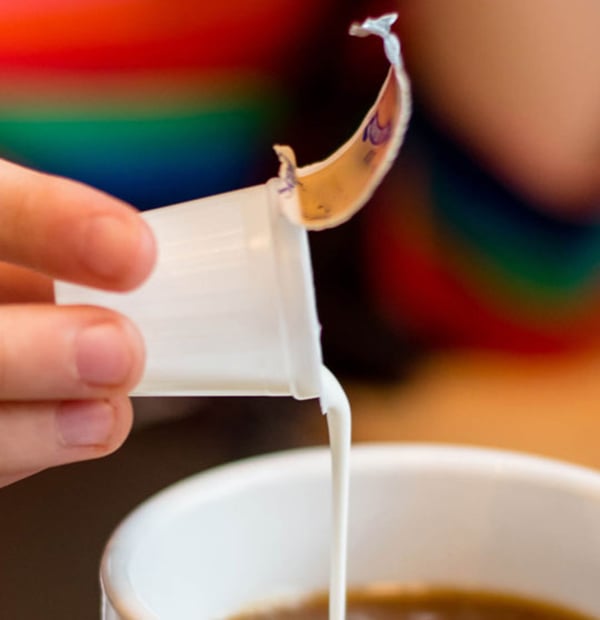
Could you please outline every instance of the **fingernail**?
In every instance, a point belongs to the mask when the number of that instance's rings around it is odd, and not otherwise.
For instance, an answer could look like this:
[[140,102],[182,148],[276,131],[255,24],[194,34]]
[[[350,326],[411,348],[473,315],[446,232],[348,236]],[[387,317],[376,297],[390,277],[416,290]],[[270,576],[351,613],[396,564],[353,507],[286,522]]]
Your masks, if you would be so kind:
[[108,443],[112,435],[114,423],[114,410],[108,401],[87,401],[83,402],[65,402],[60,404],[56,416],[58,434],[61,441],[65,446],[74,447],[104,445]]
[[128,225],[122,219],[109,215],[100,215],[93,218],[89,223],[85,234],[82,238],[82,258],[92,272],[104,278],[119,276],[126,266],[126,262],[131,255],[122,250],[139,242],[137,229]]
[[92,385],[103,386],[117,386],[126,382],[130,375],[133,363],[132,345],[130,336],[125,328],[114,322],[106,322],[85,327],[78,335],[76,341],[76,365],[80,380]]
[[148,268],[149,255],[154,254],[155,240],[150,228],[142,221],[111,215],[97,215],[90,220],[82,237],[81,254],[81,259],[90,271],[103,279],[121,281],[122,285],[128,287],[138,282]]

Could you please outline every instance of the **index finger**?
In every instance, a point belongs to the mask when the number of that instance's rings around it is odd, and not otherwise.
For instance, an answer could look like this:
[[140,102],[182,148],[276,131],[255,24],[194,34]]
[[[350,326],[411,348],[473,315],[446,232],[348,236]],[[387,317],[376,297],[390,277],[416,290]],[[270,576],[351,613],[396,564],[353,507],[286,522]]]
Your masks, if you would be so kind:
[[127,290],[141,283],[150,272],[155,261],[156,251],[153,235],[146,223],[132,207],[106,194],[78,182],[30,170],[0,159],[0,260],[14,263],[36,270],[52,277],[110,290]]

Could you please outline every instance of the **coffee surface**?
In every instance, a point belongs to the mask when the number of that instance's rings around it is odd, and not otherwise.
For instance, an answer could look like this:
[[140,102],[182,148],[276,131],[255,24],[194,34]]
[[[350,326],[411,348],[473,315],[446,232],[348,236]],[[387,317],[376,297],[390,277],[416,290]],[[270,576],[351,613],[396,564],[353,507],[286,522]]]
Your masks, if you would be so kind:
[[[346,620],[594,620],[593,618],[559,607],[529,599],[484,592],[430,589],[416,592],[404,591],[382,594],[366,592],[352,592],[348,593]],[[237,620],[328,620],[328,604],[326,596],[318,596],[307,600],[293,607],[283,608],[275,608],[258,613],[241,616]]]

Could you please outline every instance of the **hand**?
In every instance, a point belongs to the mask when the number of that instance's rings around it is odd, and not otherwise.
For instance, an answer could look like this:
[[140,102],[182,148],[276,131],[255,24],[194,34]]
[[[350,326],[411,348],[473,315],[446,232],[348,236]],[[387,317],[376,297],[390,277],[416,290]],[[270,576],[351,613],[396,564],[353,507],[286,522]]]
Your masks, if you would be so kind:
[[156,253],[152,232],[134,209],[115,199],[76,182],[43,174],[0,160],[0,487],[51,466],[104,456],[120,446],[131,428],[132,410],[127,394],[140,378],[144,360],[144,346],[139,332],[126,318],[106,309],[86,306],[59,307],[54,304],[53,277],[115,291],[124,291],[139,285],[151,271]]

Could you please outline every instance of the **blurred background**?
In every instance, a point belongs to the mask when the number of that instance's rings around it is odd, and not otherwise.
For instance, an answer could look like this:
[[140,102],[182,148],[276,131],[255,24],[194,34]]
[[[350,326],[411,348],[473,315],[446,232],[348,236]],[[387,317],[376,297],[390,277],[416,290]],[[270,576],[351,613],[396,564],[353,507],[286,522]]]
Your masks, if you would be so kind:
[[[343,382],[354,410],[354,441],[424,441],[465,443],[523,450],[600,468],[600,294],[599,164],[600,110],[600,4],[595,0],[430,0],[231,0],[227,3],[153,0],[29,0],[0,4],[0,155],[36,168],[79,179],[146,209],[263,182],[277,172],[272,143],[291,143],[301,166],[324,158],[350,135],[374,100],[387,70],[379,41],[348,38],[349,22],[392,10],[400,13],[397,25],[414,91],[414,114],[400,159],[368,205],[349,224],[310,236],[325,361]],[[47,471],[0,491],[0,618],[25,619],[99,618],[98,564],[103,545],[113,528],[139,502],[173,481],[223,462],[269,451],[327,442],[326,426],[316,403],[280,398],[164,399],[137,399],[135,431],[122,449],[107,459]]]

